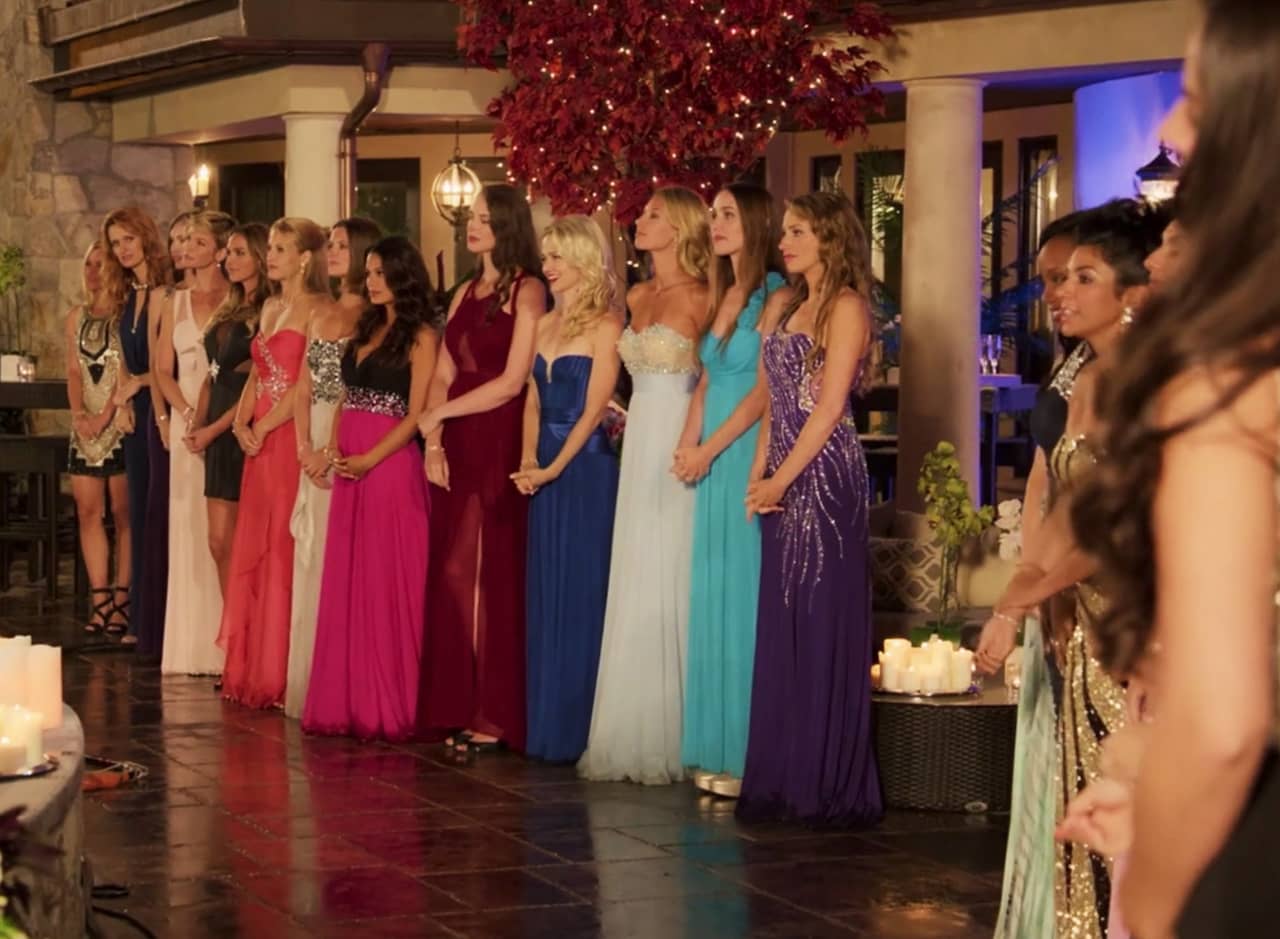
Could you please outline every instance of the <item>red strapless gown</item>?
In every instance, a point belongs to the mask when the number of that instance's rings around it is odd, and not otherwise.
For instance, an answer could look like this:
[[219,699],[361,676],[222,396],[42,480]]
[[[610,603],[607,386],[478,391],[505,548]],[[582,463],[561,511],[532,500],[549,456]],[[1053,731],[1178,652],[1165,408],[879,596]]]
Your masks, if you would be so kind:
[[[289,643],[294,542],[290,532],[290,520],[301,474],[292,419],[269,433],[258,455],[245,459],[237,522],[232,548],[231,567],[218,640],[227,657],[222,677],[224,697],[251,707],[264,708],[282,704],[286,685]],[[251,347],[257,375],[254,421],[262,419],[296,380],[306,348],[306,336],[296,330],[281,330],[265,340],[259,333]]]
[[[431,527],[423,678],[420,691],[419,725],[427,733],[464,728],[501,737],[512,749],[523,751],[525,743],[525,575],[527,499],[519,494],[508,476],[520,467],[524,390],[512,400],[494,410],[445,421],[442,440],[449,466],[450,491],[431,487]],[[444,340],[458,371],[448,393],[451,400],[499,376],[505,367],[514,329],[514,316],[498,310],[486,323],[489,298],[475,299],[473,281],[446,328]]]

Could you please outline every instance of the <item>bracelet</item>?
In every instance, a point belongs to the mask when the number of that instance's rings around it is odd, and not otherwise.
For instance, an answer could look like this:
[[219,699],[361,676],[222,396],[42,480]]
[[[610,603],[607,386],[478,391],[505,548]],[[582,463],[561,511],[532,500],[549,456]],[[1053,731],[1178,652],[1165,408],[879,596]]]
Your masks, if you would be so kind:
[[993,609],[992,616],[993,618],[1002,620],[1016,627],[1021,625],[1021,620],[1017,619],[1005,612]]
[[434,451],[443,453],[444,449],[442,445],[438,444],[429,444],[425,447],[427,451],[432,452]]
[[168,414],[158,413],[156,417],[157,422],[163,423],[168,422],[169,418]]

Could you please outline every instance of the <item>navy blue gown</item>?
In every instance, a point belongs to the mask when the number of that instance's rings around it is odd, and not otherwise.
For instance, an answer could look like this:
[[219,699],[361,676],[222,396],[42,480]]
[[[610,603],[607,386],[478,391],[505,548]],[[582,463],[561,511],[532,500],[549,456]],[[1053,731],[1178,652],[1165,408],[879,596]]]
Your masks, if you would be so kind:
[[[131,537],[130,634],[136,637],[138,655],[159,659],[162,652],[168,573],[168,453],[162,445],[153,415],[152,403],[148,389],[144,388],[132,397],[135,421],[134,432],[123,437],[128,491]],[[149,368],[147,293],[130,290],[120,320],[120,341],[126,368],[131,375],[144,375]]]
[[[604,431],[598,426],[558,479],[539,490],[531,499],[528,524],[527,590],[527,754],[553,762],[576,762],[586,747],[591,720],[607,593],[619,462]],[[532,369],[540,400],[540,426],[537,450],[538,465],[545,467],[555,459],[584,408],[593,359],[584,355],[559,355],[551,368],[539,353]]]

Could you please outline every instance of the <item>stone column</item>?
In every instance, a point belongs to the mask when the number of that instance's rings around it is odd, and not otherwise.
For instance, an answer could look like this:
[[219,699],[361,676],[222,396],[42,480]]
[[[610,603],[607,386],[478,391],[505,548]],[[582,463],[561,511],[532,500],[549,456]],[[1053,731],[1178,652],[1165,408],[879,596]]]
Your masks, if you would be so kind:
[[294,113],[284,115],[286,130],[285,213],[289,216],[308,218],[322,226],[329,226],[338,220],[340,189],[339,139],[344,114],[328,113]]
[[972,495],[977,498],[979,477],[979,387],[978,370],[979,302],[981,269],[980,206],[983,82],[973,79],[951,78],[907,81],[901,363],[898,420],[897,506],[901,509],[920,511],[923,506],[915,488],[924,455],[943,439],[953,442]]

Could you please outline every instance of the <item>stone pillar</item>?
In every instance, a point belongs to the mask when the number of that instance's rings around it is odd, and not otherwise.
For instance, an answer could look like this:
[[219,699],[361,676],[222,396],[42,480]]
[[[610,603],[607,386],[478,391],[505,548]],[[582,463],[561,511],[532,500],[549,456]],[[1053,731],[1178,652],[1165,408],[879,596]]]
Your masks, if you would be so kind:
[[284,115],[286,130],[285,210],[287,216],[308,218],[322,226],[330,226],[339,219],[340,190],[339,137],[345,115],[332,113],[296,113]]
[[921,510],[916,484],[924,455],[943,439],[955,444],[963,473],[975,498],[978,493],[979,386],[978,369],[979,303],[981,267],[981,207],[982,81],[957,78],[907,81],[901,357],[898,421],[897,501],[899,509]]
[[1075,135],[1074,208],[1079,209],[1091,208],[1113,198],[1131,197],[1137,194],[1135,172],[1157,155],[1159,143],[1159,128],[1166,114],[1181,94],[1180,73],[1169,71],[1124,78],[1082,87],[1074,93]]

